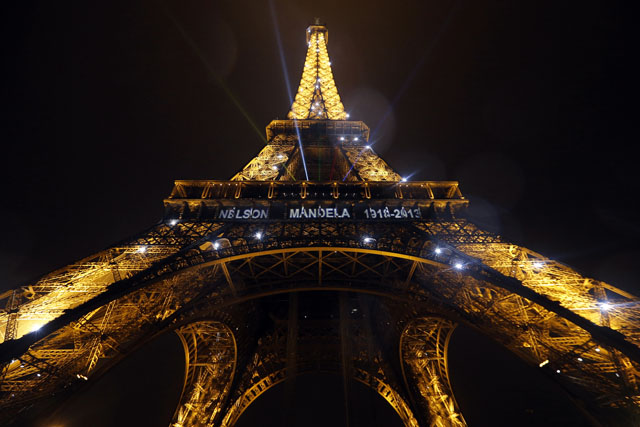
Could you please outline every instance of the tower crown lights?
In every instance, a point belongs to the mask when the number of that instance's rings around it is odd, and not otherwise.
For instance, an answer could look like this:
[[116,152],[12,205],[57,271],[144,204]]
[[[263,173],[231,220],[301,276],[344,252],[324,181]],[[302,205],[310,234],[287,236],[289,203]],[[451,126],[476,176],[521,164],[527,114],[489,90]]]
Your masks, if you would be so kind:
[[346,120],[348,116],[340,99],[334,80],[327,48],[328,38],[328,29],[316,19],[315,23],[306,29],[306,39],[308,47],[302,76],[295,99],[288,114],[288,119],[301,120],[305,119],[322,120]]
[[274,120],[266,127],[266,147],[240,171],[232,177],[231,181],[299,181],[334,182],[371,181],[400,182],[402,177],[374,152],[369,142],[370,131],[366,124],[361,121],[350,120],[340,99],[333,76],[327,49],[328,30],[318,19],[305,30],[308,48],[300,84],[287,118],[283,120]]
[[320,19],[316,18],[315,22],[307,28],[307,36],[306,40],[308,44],[309,43],[311,34],[316,33],[321,33],[323,34],[325,39],[325,43],[328,44],[328,30],[325,24],[320,23]]

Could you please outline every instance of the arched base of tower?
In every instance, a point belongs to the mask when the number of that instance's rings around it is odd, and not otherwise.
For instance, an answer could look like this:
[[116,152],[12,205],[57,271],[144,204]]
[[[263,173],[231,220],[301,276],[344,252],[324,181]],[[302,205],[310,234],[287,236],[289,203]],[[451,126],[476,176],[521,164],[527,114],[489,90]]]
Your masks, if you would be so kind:
[[[252,427],[258,425],[266,427],[280,427],[285,425],[285,419],[289,419],[289,427],[306,426],[318,426],[341,425],[345,424],[346,413],[344,409],[343,380],[340,374],[321,373],[302,374],[296,377],[293,401],[289,402],[286,395],[286,387],[284,382],[277,385],[265,392],[250,405],[236,423],[234,427]],[[387,401],[374,390],[358,381],[352,380],[350,387],[351,391],[349,398],[352,425],[400,427],[405,425]]]

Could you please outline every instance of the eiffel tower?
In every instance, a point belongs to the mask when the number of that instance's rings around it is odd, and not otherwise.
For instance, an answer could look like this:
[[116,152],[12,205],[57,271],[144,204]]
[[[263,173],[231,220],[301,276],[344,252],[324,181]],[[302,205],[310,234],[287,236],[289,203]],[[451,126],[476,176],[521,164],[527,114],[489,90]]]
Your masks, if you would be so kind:
[[26,411],[50,409],[60,398],[76,393],[146,343],[167,332],[175,332],[185,347],[185,384],[171,426],[232,426],[255,399],[280,382],[290,398],[298,376],[316,371],[342,374],[346,397],[352,379],[381,394],[406,426],[466,426],[450,385],[447,358],[448,342],[457,324],[466,324],[497,342],[543,374],[552,377],[599,422],[630,425],[638,421],[640,360],[640,306],[638,298],[606,283],[582,276],[566,266],[479,228],[466,217],[467,203],[455,181],[409,182],[401,177],[368,146],[370,130],[364,122],[350,120],[338,95],[327,50],[328,28],[317,22],[306,30],[308,49],[299,88],[286,120],[274,120],[266,127],[266,146],[230,180],[178,180],[164,204],[164,219],[138,235],[1,295],[0,330],[0,422],[4,425],[22,417]]

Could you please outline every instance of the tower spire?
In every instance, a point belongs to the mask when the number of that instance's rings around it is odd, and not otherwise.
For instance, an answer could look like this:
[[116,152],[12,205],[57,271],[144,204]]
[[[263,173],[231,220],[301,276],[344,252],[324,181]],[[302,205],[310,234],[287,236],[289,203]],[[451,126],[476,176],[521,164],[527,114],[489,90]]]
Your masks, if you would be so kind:
[[327,50],[328,34],[327,28],[317,18],[314,24],[307,28],[307,40],[308,48],[301,81],[294,101],[288,114],[288,119],[343,120],[348,118],[340,99],[333,77],[331,66]]

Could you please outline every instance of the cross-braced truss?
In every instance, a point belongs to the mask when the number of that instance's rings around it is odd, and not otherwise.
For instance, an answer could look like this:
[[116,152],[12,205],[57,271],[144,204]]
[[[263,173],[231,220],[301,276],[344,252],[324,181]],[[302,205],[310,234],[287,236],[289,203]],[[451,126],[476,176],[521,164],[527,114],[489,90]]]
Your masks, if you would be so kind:
[[[577,395],[597,406],[632,407],[636,405],[638,368],[636,356],[607,332],[609,328],[595,325],[582,315],[583,310],[567,312],[580,317],[571,318],[549,299],[501,273],[443,242],[464,240],[466,224],[440,224],[433,229],[450,231],[436,244],[419,227],[316,222],[303,224],[281,223],[258,223],[229,226],[180,224],[187,230],[219,230],[207,236],[206,242],[225,241],[225,246],[214,249],[212,244],[191,244],[140,272],[113,284],[100,294],[42,327],[40,337],[34,333],[4,344],[13,359],[5,366],[1,388],[5,414],[58,390],[89,379],[94,371],[107,368],[109,359],[117,360],[134,348],[138,343],[165,330],[186,311],[196,311],[203,307],[222,307],[272,294],[291,291],[344,290],[366,293],[392,299],[401,299],[414,306],[438,306],[443,315],[476,325],[487,325],[479,328],[528,361],[558,372],[557,378]],[[148,233],[160,242],[177,240],[178,229],[162,225]],[[374,242],[365,242],[360,236],[374,233],[387,236]],[[151,236],[134,239],[134,246],[150,242]],[[466,265],[463,271],[454,267],[460,260]],[[255,239],[257,229],[264,233],[263,239]],[[12,342],[26,347],[11,347]]]
[[[321,319],[291,318],[277,321],[272,331],[261,339],[248,367],[230,402],[224,418],[221,423],[222,426],[233,426],[247,408],[261,395],[278,384],[289,381],[295,381],[295,376],[316,372],[337,373],[341,371],[341,359],[346,358],[351,368],[348,377],[367,385],[377,392],[390,404],[407,427],[414,427],[419,425],[402,393],[402,389],[390,373],[391,369],[384,361],[380,354],[380,350],[371,343],[369,318],[362,315],[362,311],[356,303],[349,311],[348,319],[334,320],[328,323]],[[349,352],[345,355],[341,349],[342,333],[341,328],[348,327]],[[287,353],[291,346],[293,340],[297,349],[293,355]],[[293,334],[291,330],[292,322],[296,324]]]
[[171,426],[176,427],[204,425],[212,425],[214,420],[219,414],[225,398],[230,390],[235,371],[237,349],[233,333],[222,322],[200,321],[191,323],[177,330],[185,351],[185,379],[182,395]]
[[[521,247],[507,243],[463,218],[467,203],[455,182],[406,182],[366,145],[370,129],[360,121],[348,121],[335,85],[326,48],[327,28],[319,24],[308,27],[308,51],[301,83],[287,120],[274,120],[267,128],[267,146],[230,181],[177,181],[165,205],[165,220],[138,235],[0,296],[0,410],[0,423],[10,422],[26,410],[59,395],[80,390],[140,346],[167,331],[177,331],[185,347],[186,369],[185,385],[173,426],[231,425],[261,393],[281,381],[290,385],[295,375],[313,370],[339,372],[375,388],[393,407],[406,425],[465,425],[448,381],[445,349],[455,321],[466,323],[503,345],[530,364],[550,374],[597,417],[605,420],[609,410],[619,410],[628,422],[640,412],[640,299],[608,284],[582,276],[568,267]],[[291,323],[297,310],[290,309],[287,327],[277,326],[261,339],[256,335],[256,313],[237,315],[232,311],[280,294],[298,295],[309,291],[340,294],[339,324]],[[378,302],[376,315],[350,315],[346,294],[368,295]],[[389,334],[397,352],[390,358],[372,346],[371,320]],[[334,351],[316,352],[318,340]]]
[[344,150],[347,158],[361,179],[368,181],[393,181],[397,182],[401,180],[401,176],[391,169],[384,160],[379,157],[369,146],[359,146],[354,147],[345,147]]
[[328,33],[326,27],[319,25],[311,25],[307,31],[307,38],[308,48],[303,73],[297,94],[288,115],[289,119],[316,119],[345,120],[349,115],[345,112],[334,81],[327,49]]
[[451,334],[455,328],[455,323],[445,319],[432,317],[415,319],[404,329],[400,339],[400,349],[402,361],[403,375],[406,383],[412,385],[417,391],[413,393],[421,396],[426,405],[423,405],[425,412],[429,413],[430,425],[436,427],[465,427],[466,425],[454,397],[449,380],[447,361],[447,354],[448,344]]
[[250,161],[246,166],[231,179],[233,181],[256,180],[276,180],[282,173],[287,179],[287,164],[296,145],[291,144],[284,144],[279,143],[266,145],[255,158]]

